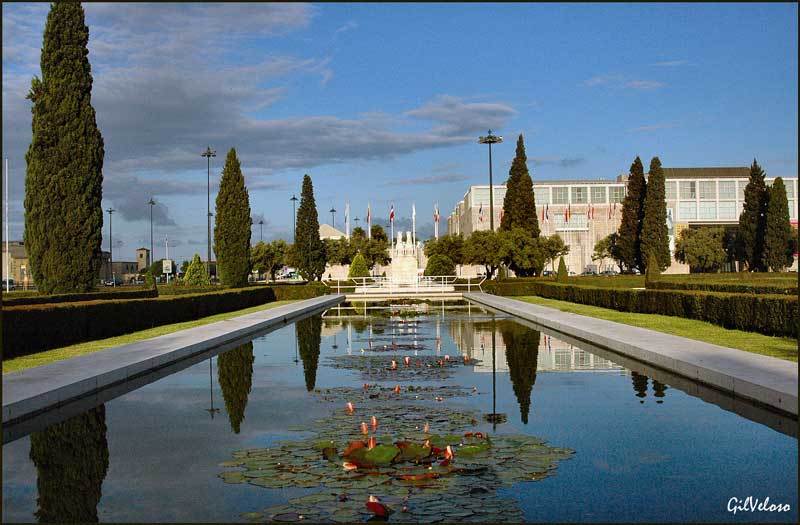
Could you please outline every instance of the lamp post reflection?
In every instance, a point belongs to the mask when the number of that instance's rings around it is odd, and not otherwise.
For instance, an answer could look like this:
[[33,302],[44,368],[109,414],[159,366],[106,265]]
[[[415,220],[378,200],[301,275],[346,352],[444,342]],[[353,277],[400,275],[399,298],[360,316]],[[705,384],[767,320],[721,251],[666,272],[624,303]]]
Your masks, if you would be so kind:
[[219,413],[220,409],[213,406],[213,391],[212,368],[212,358],[209,358],[209,378],[210,400],[210,408],[205,409],[210,415],[213,420],[215,413]]
[[496,323],[494,317],[492,318],[491,333],[492,355],[492,412],[483,416],[487,421],[492,423],[493,431],[496,431],[497,424],[501,424],[506,422],[507,418],[506,414],[502,413],[497,413],[496,408]]

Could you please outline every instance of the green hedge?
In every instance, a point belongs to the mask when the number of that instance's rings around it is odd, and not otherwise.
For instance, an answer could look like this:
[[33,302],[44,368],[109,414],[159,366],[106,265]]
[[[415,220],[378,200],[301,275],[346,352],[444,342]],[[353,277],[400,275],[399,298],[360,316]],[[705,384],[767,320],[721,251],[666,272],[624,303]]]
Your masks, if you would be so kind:
[[304,284],[270,284],[269,287],[274,290],[276,300],[299,300],[312,298],[333,293],[335,293],[335,289],[332,290],[324,284],[320,282],[312,282]]
[[104,300],[130,299],[147,298],[154,298],[159,296],[157,289],[144,288],[128,289],[121,288],[114,290],[81,293],[59,294],[49,295],[28,295],[21,297],[15,297],[12,295],[4,296],[2,302],[4,306],[15,306],[39,304],[48,304],[74,302]]
[[797,296],[798,292],[797,286],[782,286],[775,284],[759,284],[725,283],[712,283],[678,281],[666,280],[660,280],[649,283],[648,289],[691,290],[731,293],[760,294],[785,294]]
[[257,286],[195,294],[177,295],[143,299],[98,300],[78,302],[13,306],[3,308],[3,358],[7,359],[82,342],[117,336],[162,325],[194,320],[212,315],[238,310],[279,300],[308,298],[318,296],[325,285],[316,286],[293,286],[291,290],[283,286],[270,287]]
[[771,295],[741,294],[679,290],[636,290],[567,285],[543,282],[508,280],[484,284],[484,290],[497,295],[512,296],[534,295],[554,299],[630,312],[667,315],[706,321],[728,328],[757,332],[768,335],[798,337],[798,300],[796,296],[784,295]]

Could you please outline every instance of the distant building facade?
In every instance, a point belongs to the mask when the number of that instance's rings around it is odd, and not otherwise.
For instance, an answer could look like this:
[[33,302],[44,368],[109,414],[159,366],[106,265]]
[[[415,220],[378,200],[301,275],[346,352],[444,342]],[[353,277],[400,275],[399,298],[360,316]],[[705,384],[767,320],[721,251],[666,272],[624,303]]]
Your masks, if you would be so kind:
[[6,276],[6,243],[2,242],[2,253],[3,257],[0,263],[3,282],[8,277],[13,280],[16,287],[22,287],[27,282],[28,286],[33,284],[33,279],[31,274],[29,261],[23,241],[9,241],[8,252],[10,255],[8,263],[9,267],[8,276]]
[[[533,185],[538,216],[542,235],[559,234],[570,247],[570,253],[564,258],[569,271],[580,273],[587,269],[603,270],[616,267],[613,260],[591,261],[595,246],[602,238],[618,230],[622,215],[622,202],[626,192],[627,175],[620,175],[614,180],[582,180],[534,181]],[[749,179],[749,167],[719,167],[715,168],[664,168],[670,251],[674,252],[675,240],[683,228],[704,225],[737,226],[744,201],[744,189]],[[447,219],[448,233],[460,234],[467,238],[472,232],[489,229],[489,185],[472,185]],[[797,225],[797,204],[798,178],[784,178],[792,225]],[[499,228],[506,185],[494,185],[494,210],[495,230]],[[667,272],[688,273],[688,267],[674,261]],[[775,179],[771,177],[765,180],[769,186]]]
[[146,248],[138,248],[136,251],[136,256],[137,270],[141,271],[142,270],[148,268],[152,264],[150,250]]

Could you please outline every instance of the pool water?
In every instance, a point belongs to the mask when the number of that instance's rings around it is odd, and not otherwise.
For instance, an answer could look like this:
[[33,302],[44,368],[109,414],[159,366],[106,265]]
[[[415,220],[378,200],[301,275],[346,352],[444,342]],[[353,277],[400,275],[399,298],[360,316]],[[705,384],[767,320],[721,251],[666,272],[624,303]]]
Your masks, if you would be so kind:
[[[687,394],[686,380],[659,380],[645,366],[510,318],[472,306],[405,315],[336,308],[268,333],[59,422],[38,428],[3,445],[3,521],[99,521],[152,522],[366,521],[373,515],[365,503],[372,494],[392,510],[391,522],[550,521],[652,522],[657,521],[797,521],[797,422],[749,405],[743,408],[719,393],[703,398]],[[730,499],[750,497],[790,506],[786,512],[728,511]],[[392,450],[398,440],[409,445],[402,454],[426,450],[407,460],[371,464],[363,455]],[[370,450],[345,454],[349,443],[364,439]],[[445,458],[447,444],[455,456],[448,462]]]

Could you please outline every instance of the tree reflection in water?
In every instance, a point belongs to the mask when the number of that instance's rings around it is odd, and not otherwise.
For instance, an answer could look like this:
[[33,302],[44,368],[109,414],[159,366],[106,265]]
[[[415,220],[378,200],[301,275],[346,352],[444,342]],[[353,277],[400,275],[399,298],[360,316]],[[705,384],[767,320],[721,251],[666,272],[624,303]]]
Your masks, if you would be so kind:
[[105,407],[101,405],[84,413],[30,435],[31,446],[30,457],[37,469],[38,508],[35,514],[39,522],[98,522],[97,506],[101,496],[101,487],[109,466],[109,456],[106,436]]
[[252,342],[248,342],[234,349],[224,352],[217,357],[218,371],[218,378],[232,430],[237,434],[240,432],[240,426],[244,418],[244,414],[252,384],[254,356]]
[[300,357],[303,363],[305,381],[306,387],[309,392],[315,389],[316,376],[320,352],[322,320],[320,314],[300,320],[295,323],[296,332],[299,348]]
[[654,393],[654,397],[658,398],[655,402],[659,404],[663,403],[663,398],[665,397],[665,393],[668,388],[668,386],[654,379],[653,378],[652,383]]
[[646,394],[648,383],[648,376],[640,374],[634,371],[631,371],[631,376],[634,390],[636,391],[636,397],[640,398],[640,403],[644,403],[644,399],[647,394]]
[[497,323],[497,327],[501,335],[506,348],[506,359],[509,369],[509,373],[515,395],[519,404],[522,423],[527,425],[531,401],[531,392],[536,380],[536,376],[540,338],[540,332],[512,321],[503,320]]

